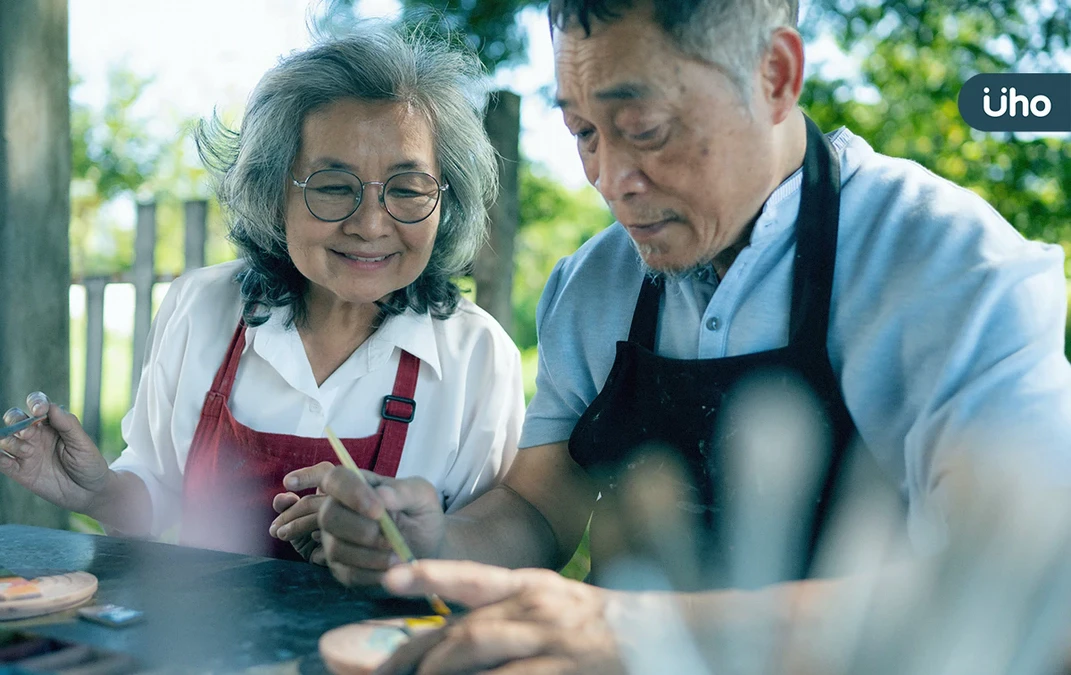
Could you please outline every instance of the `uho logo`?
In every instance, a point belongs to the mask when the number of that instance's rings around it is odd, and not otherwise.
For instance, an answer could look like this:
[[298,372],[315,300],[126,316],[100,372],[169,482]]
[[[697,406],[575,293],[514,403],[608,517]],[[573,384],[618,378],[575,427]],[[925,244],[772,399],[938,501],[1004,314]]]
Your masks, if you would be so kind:
[[1071,131],[1071,74],[983,74],[974,76],[966,82],[960,92],[958,103],[962,117],[970,126],[981,131],[994,132],[1048,132]]

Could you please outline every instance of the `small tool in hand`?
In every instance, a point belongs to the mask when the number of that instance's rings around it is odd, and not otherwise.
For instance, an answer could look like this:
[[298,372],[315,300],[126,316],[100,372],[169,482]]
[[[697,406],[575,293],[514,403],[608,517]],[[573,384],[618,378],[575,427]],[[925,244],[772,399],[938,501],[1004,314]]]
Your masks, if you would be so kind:
[[[385,509],[378,519],[380,528],[398,557],[406,563],[415,563],[416,559],[397,527]],[[325,427],[325,433],[341,464],[346,468],[354,472],[363,483],[371,487],[339,439],[329,427]],[[442,599],[433,593],[427,597],[432,609],[441,616],[451,615],[451,611]]]
[[20,421],[12,425],[0,428],[0,439],[11,436],[29,427],[37,424],[43,421],[48,417],[46,415],[35,417],[30,417]]

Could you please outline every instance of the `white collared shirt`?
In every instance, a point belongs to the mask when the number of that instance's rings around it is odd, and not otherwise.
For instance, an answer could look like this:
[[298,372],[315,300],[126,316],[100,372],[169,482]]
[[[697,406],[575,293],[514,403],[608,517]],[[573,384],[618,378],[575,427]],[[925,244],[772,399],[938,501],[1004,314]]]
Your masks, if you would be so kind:
[[[264,325],[248,330],[229,405],[235,420],[258,431],[321,438],[326,424],[345,439],[372,436],[379,427],[383,397],[392,391],[402,349],[420,359],[415,416],[409,428],[397,477],[423,476],[437,488],[448,511],[454,511],[491,487],[503,476],[515,453],[525,408],[519,352],[505,331],[489,314],[465,299],[446,321],[409,311],[389,319],[318,387],[298,332],[284,327],[285,310],[278,310]],[[220,366],[240,316],[241,300],[234,278],[243,263],[237,261],[189,272],[173,282],[158,312],[149,335],[149,347],[134,405],[121,424],[127,448],[111,467],[138,475],[146,484],[154,506],[152,532],[155,536],[179,523],[184,468],[205,397]]]

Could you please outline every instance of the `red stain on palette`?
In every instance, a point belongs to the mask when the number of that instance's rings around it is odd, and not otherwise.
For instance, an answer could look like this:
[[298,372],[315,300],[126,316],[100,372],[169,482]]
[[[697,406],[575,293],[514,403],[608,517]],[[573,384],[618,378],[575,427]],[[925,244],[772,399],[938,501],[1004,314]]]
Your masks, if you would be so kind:
[[415,635],[445,625],[445,618],[438,616],[373,620],[341,626],[322,635],[319,642],[320,654],[328,670],[335,675],[369,675],[397,649]]

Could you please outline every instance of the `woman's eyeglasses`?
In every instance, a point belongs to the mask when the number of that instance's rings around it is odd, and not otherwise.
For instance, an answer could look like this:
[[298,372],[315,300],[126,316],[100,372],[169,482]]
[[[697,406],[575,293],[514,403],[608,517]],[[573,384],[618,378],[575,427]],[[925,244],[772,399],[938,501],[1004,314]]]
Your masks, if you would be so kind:
[[363,181],[353,173],[339,169],[324,169],[312,173],[302,183],[293,178],[294,185],[303,189],[304,200],[311,214],[318,219],[327,222],[338,222],[349,218],[360,206],[366,186],[374,185],[381,186],[379,201],[393,218],[401,223],[412,224],[426,219],[433,213],[439,201],[441,193],[450,187],[440,183],[436,178],[424,172],[405,172],[396,174],[384,181]]

